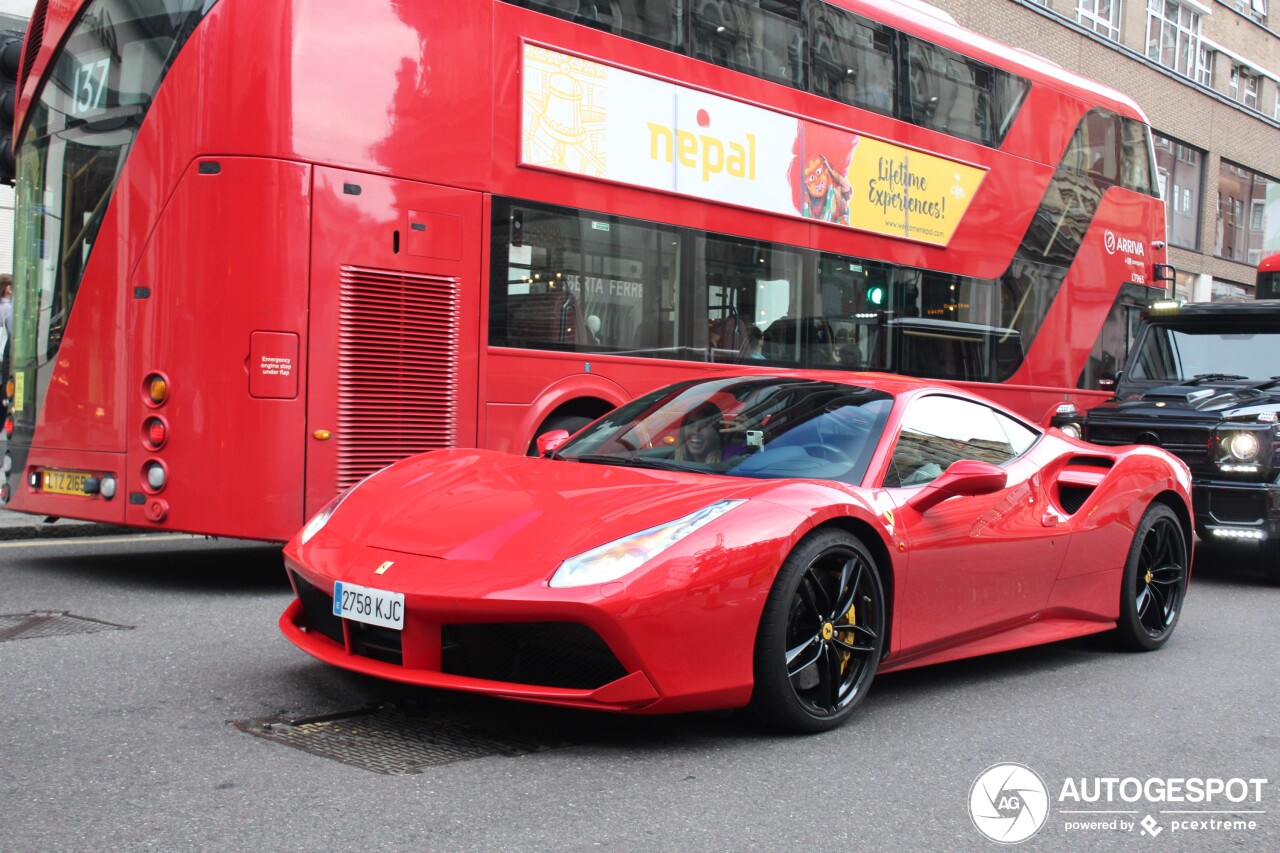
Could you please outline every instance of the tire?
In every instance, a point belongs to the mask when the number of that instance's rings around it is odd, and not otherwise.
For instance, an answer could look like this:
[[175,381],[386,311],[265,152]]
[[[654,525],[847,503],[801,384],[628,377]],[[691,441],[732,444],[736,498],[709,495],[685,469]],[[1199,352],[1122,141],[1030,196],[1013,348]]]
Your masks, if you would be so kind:
[[838,529],[814,532],[802,540],[784,562],[771,589],[762,614],[754,655],[754,687],[748,710],[766,725],[788,731],[810,733],[831,730],[844,722],[868,692],[882,656],[886,625],[885,598],[878,568],[869,550],[854,536]]
[[563,429],[573,434],[591,422],[593,418],[574,415],[562,415],[551,417],[538,428],[527,450],[527,456],[537,456],[537,438],[550,431]]
[[1138,651],[1150,651],[1160,648],[1166,643],[1176,627],[1186,593],[1189,565],[1186,537],[1178,518],[1169,507],[1158,503],[1149,505],[1136,530],[1122,577],[1120,593],[1120,613],[1114,638],[1122,648]]

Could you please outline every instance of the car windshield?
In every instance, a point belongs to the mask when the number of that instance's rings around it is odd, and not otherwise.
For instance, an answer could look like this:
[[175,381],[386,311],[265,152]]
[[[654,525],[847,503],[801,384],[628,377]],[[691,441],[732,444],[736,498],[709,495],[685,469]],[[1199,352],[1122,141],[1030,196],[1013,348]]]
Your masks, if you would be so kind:
[[1130,359],[1131,366],[1125,378],[1134,382],[1182,382],[1200,377],[1230,376],[1240,380],[1266,381],[1280,373],[1280,368],[1275,359],[1275,353],[1280,352],[1280,325],[1252,327],[1245,331],[1237,325],[1202,325],[1180,328],[1156,325],[1149,327],[1141,342],[1139,351]]
[[893,403],[891,394],[861,386],[803,379],[755,376],[680,383],[641,397],[593,424],[554,454],[556,458],[588,463],[623,465],[758,478],[817,478],[857,484],[862,480]]

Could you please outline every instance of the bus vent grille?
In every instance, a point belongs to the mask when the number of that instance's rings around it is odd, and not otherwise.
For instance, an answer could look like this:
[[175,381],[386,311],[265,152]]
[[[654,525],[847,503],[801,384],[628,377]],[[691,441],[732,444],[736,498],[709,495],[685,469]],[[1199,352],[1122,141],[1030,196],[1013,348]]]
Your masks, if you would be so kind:
[[17,92],[21,93],[25,85],[26,79],[39,53],[42,43],[48,4],[48,0],[39,0],[33,11],[27,27],[25,50],[21,62],[17,84]]
[[455,446],[458,408],[459,312],[459,280],[405,272],[342,266],[340,284],[338,423],[339,431],[338,487],[343,489],[396,460],[415,453]]

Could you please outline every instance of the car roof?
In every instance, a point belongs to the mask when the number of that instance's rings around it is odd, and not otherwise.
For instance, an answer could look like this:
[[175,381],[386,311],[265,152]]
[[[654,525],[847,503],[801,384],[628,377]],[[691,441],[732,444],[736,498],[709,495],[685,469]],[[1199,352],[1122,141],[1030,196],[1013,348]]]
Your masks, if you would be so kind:
[[828,370],[770,370],[762,373],[742,374],[743,379],[773,377],[810,380],[819,382],[859,386],[882,391],[896,396],[926,391],[936,391],[964,397],[978,398],[1000,409],[1005,408],[980,395],[962,388],[934,380],[883,372],[836,372]]
[[1227,302],[1187,303],[1175,307],[1163,308],[1148,308],[1143,313],[1143,318],[1152,323],[1178,322],[1181,318],[1191,322],[1201,319],[1219,319],[1280,318],[1280,300],[1253,300],[1249,301]]

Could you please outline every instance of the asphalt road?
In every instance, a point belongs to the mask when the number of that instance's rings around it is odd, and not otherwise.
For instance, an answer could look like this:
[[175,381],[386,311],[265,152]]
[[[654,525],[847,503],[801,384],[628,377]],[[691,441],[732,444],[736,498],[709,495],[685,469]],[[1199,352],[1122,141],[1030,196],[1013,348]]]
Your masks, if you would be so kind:
[[[881,677],[853,722],[836,732],[814,737],[774,736],[731,714],[644,718],[562,711],[397,687],[332,670],[297,651],[279,636],[275,620],[290,598],[276,548],[246,543],[156,536],[0,542],[0,851],[631,851],[1280,850],[1280,740],[1274,701],[1280,678],[1280,589],[1265,585],[1240,558],[1199,562],[1180,628],[1165,650],[1152,654],[1115,653],[1100,639],[1086,639]],[[1038,835],[1011,847],[986,840],[969,814],[970,790],[987,767],[1013,761],[1038,773],[1047,788],[1050,812]],[[1222,780],[1225,790],[1208,803],[1187,803],[1185,780]],[[1114,803],[1063,800],[1068,783],[1087,792],[1113,777]],[[1233,780],[1259,779],[1260,800],[1229,801]],[[1130,821],[1135,828],[1067,829],[1068,823]],[[412,772],[375,772],[380,760]],[[1184,801],[1146,799],[1163,791]]]

